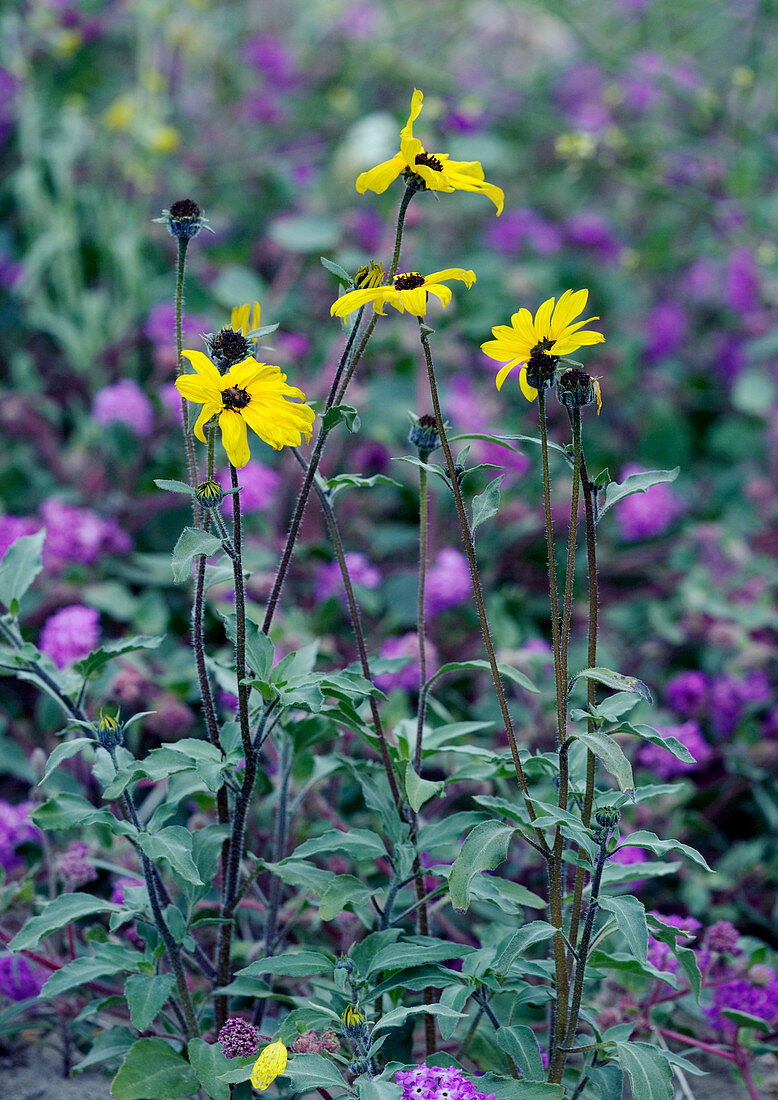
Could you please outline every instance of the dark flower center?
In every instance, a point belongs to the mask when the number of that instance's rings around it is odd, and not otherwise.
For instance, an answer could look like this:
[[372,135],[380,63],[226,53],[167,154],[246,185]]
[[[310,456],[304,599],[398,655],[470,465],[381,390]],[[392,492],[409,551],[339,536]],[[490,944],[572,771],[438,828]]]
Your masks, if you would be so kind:
[[249,393],[245,390],[237,387],[229,387],[222,391],[223,407],[228,410],[239,410],[244,408],[250,403],[251,397]]
[[211,341],[211,348],[219,357],[232,362],[238,362],[246,358],[250,352],[248,341],[241,333],[235,332],[231,327],[226,327],[216,334]]
[[423,286],[425,281],[424,276],[417,272],[410,272],[394,276],[394,287],[398,290],[408,290],[417,288]]
[[423,165],[434,171],[441,172],[443,168],[442,163],[436,156],[425,152],[421,152],[415,158],[415,164],[419,165]]
[[542,340],[532,348],[530,355],[533,356],[547,352],[553,345],[555,341],[549,338],[547,338]]
[[201,213],[199,206],[192,200],[187,198],[175,202],[170,206],[169,211],[172,218],[179,219],[198,219]]

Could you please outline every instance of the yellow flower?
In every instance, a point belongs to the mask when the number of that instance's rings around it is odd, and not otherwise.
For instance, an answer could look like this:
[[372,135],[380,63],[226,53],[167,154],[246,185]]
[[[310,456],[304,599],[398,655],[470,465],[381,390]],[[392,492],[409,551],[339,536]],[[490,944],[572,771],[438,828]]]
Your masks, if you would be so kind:
[[284,1072],[287,1062],[287,1047],[279,1040],[264,1048],[253,1068],[250,1077],[251,1085],[261,1091],[266,1090],[275,1078]]
[[554,298],[547,299],[539,308],[534,316],[524,307],[511,317],[511,326],[497,326],[492,329],[495,339],[481,345],[483,352],[489,357],[505,364],[496,377],[497,389],[501,389],[506,377],[517,365],[521,365],[519,384],[524,395],[530,402],[536,398],[538,391],[527,382],[526,363],[535,350],[550,356],[566,356],[583,346],[604,342],[604,334],[591,330],[583,330],[582,326],[600,318],[594,317],[571,323],[585,309],[589,290],[574,291],[566,290],[556,303]]
[[286,385],[286,377],[277,366],[258,362],[252,357],[246,358],[223,375],[203,352],[186,350],[182,354],[189,359],[197,374],[180,375],[175,385],[185,399],[204,405],[193,428],[197,438],[204,442],[203,426],[214,416],[218,416],[224,446],[230,461],[237,469],[245,466],[250,458],[247,436],[247,424],[265,442],[275,449],[299,445],[303,436],[309,442],[315,413],[304,401],[305,395],[299,389]]
[[230,327],[236,332],[241,333],[244,337],[259,327],[261,308],[259,302],[253,302],[253,317],[250,304],[247,304],[233,308],[231,312]]
[[377,313],[384,315],[384,305],[389,304],[401,312],[406,310],[418,317],[425,317],[429,293],[434,294],[445,308],[451,300],[452,292],[449,287],[441,284],[448,279],[456,279],[464,282],[469,289],[476,278],[474,271],[455,268],[450,268],[424,276],[417,272],[402,273],[394,276],[392,285],[355,290],[339,297],[331,308],[331,315],[344,318],[371,300]]
[[361,194],[369,189],[381,195],[401,173],[407,170],[422,180],[425,188],[436,191],[449,192],[457,190],[477,192],[484,194],[496,205],[498,215],[503,211],[504,195],[501,189],[485,181],[482,165],[478,162],[463,162],[450,160],[447,153],[427,153],[419,140],[413,136],[413,124],[422,109],[423,95],[418,89],[413,92],[410,116],[401,133],[400,151],[390,160],[382,163],[359,176],[356,182],[356,188]]
[[365,1018],[359,1009],[358,1005],[348,1004],[342,1015],[343,1024],[348,1028],[354,1027],[365,1022]]

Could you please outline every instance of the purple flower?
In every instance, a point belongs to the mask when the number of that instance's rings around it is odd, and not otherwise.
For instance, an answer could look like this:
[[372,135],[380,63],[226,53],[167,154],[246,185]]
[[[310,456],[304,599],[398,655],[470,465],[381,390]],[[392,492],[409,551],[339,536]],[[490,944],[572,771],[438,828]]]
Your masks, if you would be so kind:
[[459,551],[451,547],[441,549],[436,556],[434,563],[428,568],[426,584],[426,602],[429,613],[434,615],[442,611],[460,605],[472,595],[472,583],[469,565],[466,556]]
[[4,515],[0,524],[0,560],[8,549],[18,538],[36,533],[42,526],[41,522],[31,517],[22,517],[11,515]]
[[761,965],[751,969],[746,977],[739,977],[716,986],[713,995],[713,1004],[703,1010],[710,1025],[732,1039],[738,1026],[721,1014],[726,1009],[742,1012],[763,1019],[773,1028],[778,1021],[778,976],[772,967]]
[[76,889],[97,878],[97,873],[89,857],[90,853],[89,846],[82,842],[71,842],[65,851],[58,856],[55,864],[57,873],[64,884],[72,889]]
[[[382,658],[412,657],[411,662],[395,672],[378,673],[374,678],[376,685],[385,691],[395,687],[403,688],[408,691],[418,691],[420,680],[419,651],[418,640],[416,632],[410,632],[398,638],[387,639],[380,647],[380,654]],[[437,668],[437,654],[434,646],[428,640],[425,647],[427,671],[428,678]]]
[[661,746],[645,742],[638,751],[637,760],[643,766],[651,770],[664,781],[705,766],[713,756],[713,751],[701,734],[698,724],[694,721],[689,721],[683,724],[668,726],[657,730],[664,737],[673,736],[687,748],[695,760],[688,763],[678,759]]
[[0,955],[0,993],[16,1002],[38,997],[46,979],[37,968],[33,969],[25,957],[8,952]]
[[[345,603],[346,597],[339,562],[322,563],[318,568],[315,583],[315,594],[317,601],[323,601],[333,596]],[[381,584],[381,572],[360,552],[349,552],[345,556],[352,583],[368,589],[378,589]]]
[[126,904],[125,889],[130,888],[136,888],[145,885],[139,879],[127,876],[122,876],[113,884],[110,901],[115,904],[122,905]]
[[649,362],[655,362],[673,355],[679,350],[687,335],[689,326],[687,314],[677,303],[668,301],[659,303],[651,310],[646,320],[646,341],[645,355]]
[[25,842],[38,840],[40,833],[30,819],[30,815],[35,806],[34,802],[26,802],[16,805],[0,800],[0,864],[7,875],[23,866],[23,860],[16,854],[16,848]]
[[731,252],[725,274],[725,298],[732,311],[747,313],[756,310],[760,304],[760,280],[757,260],[751,251],[744,247],[737,247]]
[[69,505],[56,498],[49,498],[41,507],[40,512],[47,532],[43,552],[44,567],[54,572],[61,572],[69,563],[94,564],[102,554],[109,553],[123,554],[132,549],[132,541],[120,528],[115,518],[104,519],[89,509]]
[[698,716],[706,701],[708,693],[708,680],[704,673],[694,670],[690,670],[679,673],[668,682],[666,689],[666,700],[671,709],[681,716],[686,718]]
[[[273,469],[265,465],[258,460],[252,459],[240,472],[240,482],[241,488],[239,496],[243,512],[254,511],[266,511],[270,506],[274,495],[281,483],[280,475]],[[229,470],[219,471],[218,479],[223,489],[227,491],[231,486],[231,476]],[[222,505],[222,510],[228,515],[232,515],[233,505],[233,496],[227,496]]]
[[[149,311],[147,318],[142,327],[143,334],[153,345],[169,346],[175,359],[175,333],[176,315],[175,306],[172,302],[162,301],[154,304]],[[208,318],[183,314],[182,319],[182,332],[184,347],[195,347],[199,333],[212,331]]]
[[[610,862],[625,866],[629,866],[646,863],[650,860],[644,849],[626,844],[625,846],[618,848],[610,858]],[[629,890],[634,891],[640,889],[646,880],[638,879],[634,879],[624,884]],[[627,840],[629,838],[625,837],[621,839]]]
[[506,211],[499,220],[489,224],[485,234],[486,244],[498,251],[515,257],[525,245],[539,255],[548,256],[555,254],[562,246],[562,233],[557,227],[529,208]]
[[569,243],[576,247],[592,251],[600,260],[613,262],[619,258],[621,246],[607,218],[595,212],[582,211],[571,216],[565,224],[565,231]]
[[742,953],[738,947],[739,939],[739,932],[729,921],[718,921],[707,929],[705,936],[705,943],[710,951],[721,953],[736,954]]
[[260,1033],[254,1025],[240,1017],[236,1017],[227,1020],[218,1034],[218,1040],[225,1058],[252,1056],[258,1052],[260,1041]]
[[360,248],[369,255],[374,255],[379,251],[384,231],[384,223],[379,214],[371,209],[366,208],[358,211],[351,223],[351,229]]
[[58,668],[62,668],[88,655],[97,645],[100,633],[98,610],[78,604],[65,607],[56,612],[45,621],[42,629],[39,648],[52,659]]
[[398,1071],[395,1075],[395,1081],[404,1088],[401,1100],[494,1100],[495,1094],[487,1094],[477,1090],[473,1084],[465,1078],[458,1067],[428,1067],[423,1064],[406,1071]]
[[[643,493],[635,493],[619,501],[616,507],[616,517],[622,539],[632,541],[654,537],[663,533],[673,522],[683,510],[683,504],[667,483],[660,483],[651,487]],[[622,469],[622,482],[627,476],[644,471],[640,466],[630,464]]]
[[571,125],[577,129],[593,133],[597,133],[613,125],[613,118],[604,101],[605,81],[602,72],[593,64],[579,64],[566,70],[561,77],[556,90],[556,100],[567,115]]
[[298,69],[296,61],[291,52],[281,40],[270,34],[259,34],[248,40],[244,47],[244,59],[260,73],[265,83],[280,90],[290,88],[297,81]]
[[152,432],[154,421],[154,411],[151,401],[135,382],[129,379],[125,379],[105,387],[95,394],[92,407],[92,418],[103,428],[115,423],[125,424],[137,437],[145,437]]

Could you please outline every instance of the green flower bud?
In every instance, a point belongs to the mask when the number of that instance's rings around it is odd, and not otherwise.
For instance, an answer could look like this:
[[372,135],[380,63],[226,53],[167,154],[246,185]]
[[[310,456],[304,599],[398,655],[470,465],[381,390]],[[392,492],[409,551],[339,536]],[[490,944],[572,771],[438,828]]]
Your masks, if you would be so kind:
[[384,273],[380,262],[370,261],[370,263],[362,266],[358,269],[354,276],[354,287],[361,290],[368,289],[375,289],[383,285]]
[[412,425],[409,435],[409,442],[418,450],[421,461],[426,461],[430,454],[440,446],[440,439],[435,418],[429,414],[425,414]]
[[220,506],[224,498],[222,487],[211,478],[197,485],[194,495],[203,508],[215,508]]

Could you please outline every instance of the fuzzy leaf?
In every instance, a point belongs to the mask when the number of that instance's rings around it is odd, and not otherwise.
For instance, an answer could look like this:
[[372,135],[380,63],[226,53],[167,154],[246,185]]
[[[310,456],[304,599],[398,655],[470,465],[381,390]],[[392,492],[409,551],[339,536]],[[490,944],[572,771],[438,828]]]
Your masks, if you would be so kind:
[[426,780],[419,776],[414,769],[412,761],[408,761],[405,774],[405,789],[409,803],[414,812],[418,812],[427,801],[440,793],[444,787],[444,782]]
[[634,789],[634,781],[631,764],[618,743],[608,734],[600,730],[582,731],[575,731],[573,736],[595,754],[609,773],[617,780],[620,790],[631,793]]
[[154,484],[161,489],[172,493],[193,496],[194,492],[191,486],[186,483],[179,480],[171,479],[154,479]]
[[618,928],[635,956],[642,963],[647,963],[648,932],[644,905],[635,897],[627,895],[616,897],[599,896],[598,903],[600,908],[614,914]]
[[647,1043],[635,1042],[616,1042],[615,1047],[619,1063],[630,1079],[633,1100],[672,1100],[674,1090],[672,1071],[668,1062],[657,1049]]
[[514,827],[498,821],[487,821],[479,824],[473,829],[465,840],[451,870],[449,878],[449,890],[453,907],[460,911],[466,911],[470,903],[470,884],[475,875],[487,870],[492,870],[505,860],[510,840],[516,831]]
[[672,470],[653,470],[632,474],[626,477],[622,483],[612,482],[608,484],[605,493],[605,498],[598,510],[598,520],[620,500],[630,495],[640,492],[645,492],[654,485],[673,482],[678,476],[681,468],[677,467]]
[[639,847],[648,849],[659,855],[664,855],[672,851],[680,851],[699,866],[709,872],[713,873],[702,855],[693,848],[675,840],[662,840],[653,833],[645,830],[640,830],[628,835],[625,839],[630,847]]
[[84,893],[72,893],[58,896],[46,905],[40,915],[29,919],[8,946],[14,951],[35,948],[43,938],[53,932],[62,928],[83,917],[105,912],[119,912],[121,907],[103,899]]
[[33,534],[19,537],[7,549],[0,563],[0,603],[11,611],[13,602],[19,603],[42,569],[41,553],[47,531],[43,529]]
[[344,423],[348,431],[353,434],[359,432],[360,426],[360,418],[356,409],[344,404],[333,406],[326,412],[322,420],[322,432],[328,433],[340,423]]
[[612,688],[617,691],[626,691],[639,695],[649,703],[653,702],[650,690],[642,681],[635,677],[627,676],[607,668],[596,667],[583,670],[574,675],[569,684],[569,691],[578,679],[590,679]]
[[175,977],[170,973],[165,974],[134,974],[129,976],[125,983],[125,994],[130,1012],[132,1025],[142,1032],[149,1028],[175,988]]
[[545,1072],[543,1068],[540,1048],[534,1033],[530,1027],[522,1025],[515,1025],[511,1027],[501,1026],[495,1034],[497,1045],[511,1057],[521,1071],[523,1080],[540,1081],[545,1080]]
[[164,1040],[157,1038],[138,1039],[126,1054],[124,1061],[111,1086],[111,1095],[117,1100],[178,1100],[192,1096],[200,1086],[193,1067]]
[[500,488],[504,475],[500,475],[491,481],[481,493],[474,496],[472,503],[472,516],[471,533],[475,542],[475,531],[482,523],[497,514],[500,502]]
[[200,1083],[212,1100],[230,1100],[230,1088],[226,1082],[219,1080],[219,1074],[225,1072],[229,1067],[229,1062],[217,1044],[212,1045],[199,1038],[194,1038],[188,1042],[187,1051],[190,1063],[195,1072]]
[[74,665],[74,671],[85,679],[91,676],[96,670],[116,657],[140,649],[155,649],[164,641],[164,636],[138,635],[105,643]]
[[175,583],[182,583],[188,580],[191,574],[191,562],[198,555],[212,556],[222,547],[222,540],[213,534],[197,528],[185,527],[177,541],[172,555],[171,566]]

